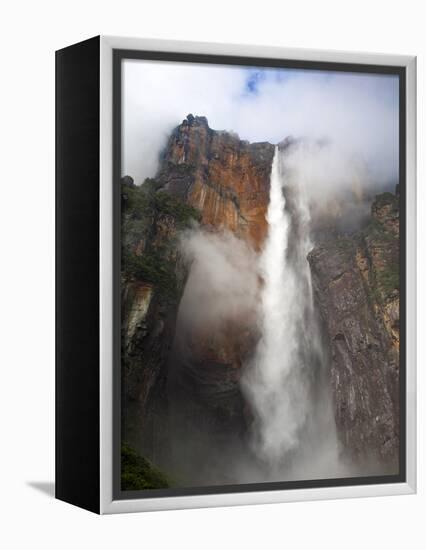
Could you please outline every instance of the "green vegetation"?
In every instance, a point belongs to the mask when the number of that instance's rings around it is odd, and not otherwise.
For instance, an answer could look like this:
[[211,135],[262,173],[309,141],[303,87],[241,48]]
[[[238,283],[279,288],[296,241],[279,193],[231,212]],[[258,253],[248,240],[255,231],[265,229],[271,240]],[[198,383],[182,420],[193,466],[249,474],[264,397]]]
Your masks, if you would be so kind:
[[385,225],[381,223],[376,219],[372,218],[366,227],[363,234],[367,237],[369,236],[374,239],[378,239],[386,243],[390,243],[395,241],[395,235],[385,227]]
[[193,220],[200,221],[201,219],[201,213],[196,209],[173,196],[165,192],[158,192],[153,197],[153,205],[156,211],[160,213],[172,216],[175,220],[179,228],[183,228],[188,227]]
[[149,195],[140,187],[128,184],[123,182],[121,195],[122,199],[122,208],[123,214],[128,213],[135,219],[140,219],[147,214],[150,206]]
[[371,299],[378,304],[385,304],[394,290],[399,290],[399,266],[397,262],[391,264],[384,269],[374,271],[374,279],[371,284],[366,286],[366,289]]
[[375,200],[374,202],[377,207],[377,208],[381,208],[385,206],[390,205],[392,206],[392,210],[396,211],[398,209],[399,201],[398,197],[392,193],[390,192],[385,192],[378,195],[376,195]]
[[377,271],[376,276],[376,280],[379,287],[382,292],[386,295],[393,291],[399,289],[399,283],[400,279],[399,272],[399,265],[397,261],[391,263],[384,269]]
[[169,301],[178,299],[178,284],[176,276],[176,269],[175,250],[179,232],[191,226],[192,222],[201,220],[200,212],[176,197],[161,189],[161,185],[157,180],[148,178],[141,186],[135,186],[130,178],[123,178],[122,183],[122,269],[124,277],[151,283],[156,287],[160,296]]
[[158,180],[151,178],[146,178],[143,183],[143,184],[140,188],[142,192],[146,193],[147,195],[151,195],[161,189],[162,185]]
[[374,283],[374,294],[376,299],[379,303],[386,299],[394,290],[398,290],[400,277],[398,252],[399,248],[398,237],[389,227],[385,220],[392,220],[396,211],[398,210],[398,197],[388,192],[376,196],[373,208],[380,209],[390,206],[390,210],[386,210],[384,220],[373,217],[364,231],[364,235],[366,243],[371,255],[375,256]]
[[189,226],[192,220],[200,221],[201,217],[201,213],[196,209],[174,196],[165,191],[161,191],[161,185],[156,179],[147,178],[141,186],[130,185],[124,181],[122,184],[122,202],[123,224],[127,218],[140,220],[153,217],[157,217],[162,214],[170,216],[174,218],[176,223],[180,228]]
[[177,294],[177,287],[176,276],[171,262],[165,259],[161,250],[151,252],[145,251],[141,256],[137,256],[127,250],[123,250],[122,263],[123,270],[127,276],[133,278],[150,283],[155,284],[163,295],[168,298],[174,299]]
[[168,477],[146,459],[136,453],[131,447],[124,443],[121,448],[121,488],[123,491],[134,490],[140,490],[168,488],[172,485]]

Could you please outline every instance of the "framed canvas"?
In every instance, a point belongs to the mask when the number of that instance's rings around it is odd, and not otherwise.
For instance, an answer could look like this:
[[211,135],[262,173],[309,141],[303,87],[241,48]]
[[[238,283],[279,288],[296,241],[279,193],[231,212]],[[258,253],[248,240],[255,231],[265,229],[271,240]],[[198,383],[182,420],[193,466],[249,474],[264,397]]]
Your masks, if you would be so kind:
[[415,57],[134,39],[102,36],[59,50],[56,55],[57,198],[56,247],[56,497],[98,513],[107,513],[410,493],[416,490],[415,372],[416,290]]

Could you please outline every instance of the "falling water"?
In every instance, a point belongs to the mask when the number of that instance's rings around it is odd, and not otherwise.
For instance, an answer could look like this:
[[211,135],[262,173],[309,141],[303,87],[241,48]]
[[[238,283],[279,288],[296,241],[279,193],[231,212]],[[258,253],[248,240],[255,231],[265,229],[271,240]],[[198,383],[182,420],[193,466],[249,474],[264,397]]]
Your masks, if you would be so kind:
[[[319,458],[318,449],[326,443],[326,449],[337,459],[337,441],[330,397],[324,378],[325,356],[322,349],[320,334],[313,303],[311,277],[307,256],[312,246],[309,236],[309,212],[304,196],[302,174],[296,176],[286,169],[285,152],[276,147],[270,178],[270,199],[267,213],[268,233],[264,249],[260,259],[260,268],[263,281],[261,301],[260,338],[254,360],[249,366],[243,381],[244,389],[251,403],[254,416],[253,429],[253,447],[258,458],[279,476],[303,463],[306,471],[306,460],[312,472],[303,472],[304,477],[314,472],[313,457]],[[326,475],[325,471],[319,471],[317,475]]]

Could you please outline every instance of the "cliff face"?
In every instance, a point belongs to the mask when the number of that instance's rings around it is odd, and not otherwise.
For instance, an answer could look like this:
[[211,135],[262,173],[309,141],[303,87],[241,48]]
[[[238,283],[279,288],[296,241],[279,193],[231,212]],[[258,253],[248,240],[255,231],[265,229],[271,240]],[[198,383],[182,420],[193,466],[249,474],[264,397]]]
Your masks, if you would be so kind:
[[371,209],[371,221],[363,231],[353,236],[330,239],[315,248],[309,255],[316,298],[328,334],[331,350],[331,380],[334,399],[336,425],[345,449],[362,459],[368,458],[367,449],[373,458],[392,464],[397,460],[399,444],[399,370],[399,275],[397,269],[399,262],[399,219],[398,198],[389,192],[376,197]]
[[153,460],[161,462],[161,457],[167,454],[167,427],[168,404],[166,389],[168,376],[167,363],[174,337],[178,307],[185,282],[186,272],[179,255],[178,241],[180,232],[199,219],[199,213],[191,207],[167,194],[159,192],[158,182],[149,179],[143,186],[135,187],[131,178],[122,178],[122,262],[121,281],[122,403],[122,427],[123,439]]
[[210,130],[206,118],[189,116],[172,133],[165,150],[157,176],[140,187],[134,186],[130,178],[123,178],[122,189],[123,276],[122,287],[122,339],[124,366],[122,379],[123,437],[144,455],[160,464],[165,461],[172,450],[163,444],[165,430],[172,430],[176,435],[184,424],[190,429],[200,430],[200,420],[204,434],[238,433],[244,430],[244,405],[239,385],[242,361],[256,343],[255,317],[229,319],[213,329],[193,326],[190,331],[183,331],[176,327],[177,312],[188,272],[179,254],[179,237],[194,220],[210,231],[227,229],[256,249],[260,248],[267,231],[265,216],[269,198],[269,182],[274,146],[268,143],[250,144],[229,133]]
[[268,143],[250,143],[240,140],[238,136],[227,132],[220,132],[210,129],[205,118],[189,116],[172,134],[168,143],[158,178],[164,189],[196,208],[202,213],[202,224],[216,228],[223,227],[248,240],[256,247],[260,247],[267,230],[265,215],[269,198],[269,179],[274,150],[274,146]]
[[[189,329],[179,324],[179,310],[188,275],[188,266],[181,254],[179,245],[182,232],[196,223],[209,232],[226,228],[255,250],[260,250],[267,232],[266,212],[269,199],[269,183],[274,147],[268,143],[250,144],[229,133],[210,130],[206,118],[189,115],[170,135],[156,176],[137,188],[129,177],[122,180],[122,437],[139,452],[161,466],[176,464],[180,475],[200,484],[219,481],[220,457],[226,462],[229,448],[242,444],[251,416],[240,389],[241,367],[255,349],[258,337],[256,316],[249,311],[212,327],[193,324]],[[387,193],[377,197],[372,206],[371,221],[363,231],[354,235],[337,237],[333,229],[309,255],[315,295],[331,351],[331,380],[336,423],[343,446],[351,457],[374,458],[393,465],[398,456],[399,320],[398,260],[399,256],[399,213],[397,196]],[[188,441],[197,447],[188,449]]]

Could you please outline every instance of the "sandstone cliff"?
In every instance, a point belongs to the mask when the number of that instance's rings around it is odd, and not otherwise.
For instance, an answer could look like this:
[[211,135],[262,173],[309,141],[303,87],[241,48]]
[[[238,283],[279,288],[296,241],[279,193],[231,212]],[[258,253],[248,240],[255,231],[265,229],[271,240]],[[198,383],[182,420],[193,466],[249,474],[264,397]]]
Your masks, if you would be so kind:
[[249,239],[256,247],[260,246],[266,234],[267,228],[265,218],[269,197],[269,178],[274,151],[274,146],[268,143],[257,143],[251,144],[228,132],[220,132],[210,129],[205,117],[189,116],[174,130],[168,142],[158,178],[164,189],[201,211],[202,223],[216,228],[223,227],[233,231],[240,237]]

